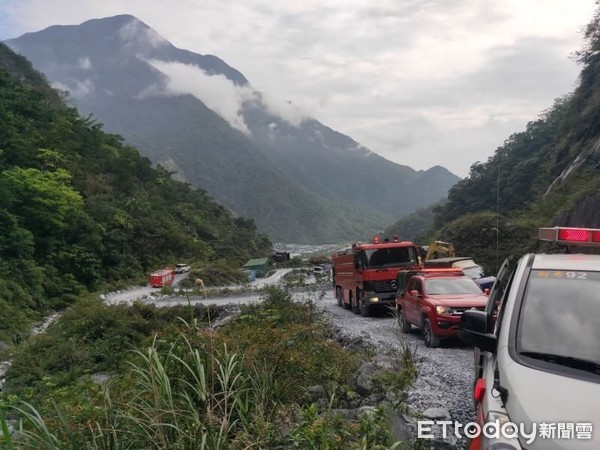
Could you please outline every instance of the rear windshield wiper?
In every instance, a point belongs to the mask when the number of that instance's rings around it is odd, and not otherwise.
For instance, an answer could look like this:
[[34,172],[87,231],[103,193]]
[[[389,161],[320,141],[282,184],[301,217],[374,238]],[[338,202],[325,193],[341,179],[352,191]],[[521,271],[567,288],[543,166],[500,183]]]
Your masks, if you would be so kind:
[[521,352],[521,355],[568,367],[593,373],[600,375],[600,363],[575,357],[539,352],[533,352],[528,351],[524,352]]

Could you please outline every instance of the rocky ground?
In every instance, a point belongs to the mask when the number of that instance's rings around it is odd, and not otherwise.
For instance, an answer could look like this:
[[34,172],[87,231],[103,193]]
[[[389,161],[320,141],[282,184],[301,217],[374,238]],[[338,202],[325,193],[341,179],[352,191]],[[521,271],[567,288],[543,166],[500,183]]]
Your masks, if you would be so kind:
[[[327,314],[341,339],[349,345],[372,345],[378,355],[400,352],[404,344],[415,350],[418,363],[418,376],[405,401],[411,411],[402,418],[409,422],[414,434],[416,427],[413,418],[422,414],[426,420],[450,420],[464,424],[474,420],[475,414],[472,398],[473,362],[473,349],[464,345],[458,340],[443,341],[439,348],[431,349],[424,346],[419,330],[414,329],[408,336],[400,333],[395,317],[384,310],[375,313],[372,317],[364,318],[338,306],[334,299],[332,290],[328,290],[327,295],[319,305]],[[466,441],[449,436],[445,441],[448,448],[462,448]],[[438,443],[436,448],[443,448],[442,444]]]

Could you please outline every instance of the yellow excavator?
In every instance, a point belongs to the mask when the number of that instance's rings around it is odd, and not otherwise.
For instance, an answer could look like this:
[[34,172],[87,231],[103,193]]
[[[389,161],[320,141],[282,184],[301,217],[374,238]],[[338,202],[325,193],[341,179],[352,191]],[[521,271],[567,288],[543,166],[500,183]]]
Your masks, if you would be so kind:
[[424,254],[424,259],[425,261],[442,258],[451,257],[455,257],[456,255],[455,249],[452,243],[441,241],[433,241],[427,246],[423,246],[422,251]]

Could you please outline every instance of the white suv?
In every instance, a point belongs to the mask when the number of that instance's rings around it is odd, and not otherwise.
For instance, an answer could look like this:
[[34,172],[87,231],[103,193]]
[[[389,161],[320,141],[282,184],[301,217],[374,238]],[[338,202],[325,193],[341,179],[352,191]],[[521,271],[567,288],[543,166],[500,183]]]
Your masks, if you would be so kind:
[[186,273],[190,272],[191,269],[189,265],[185,264],[176,264],[174,270],[175,273],[180,274]]
[[[485,432],[470,441],[468,449],[600,449],[600,255],[568,254],[526,254],[517,261],[513,258],[507,259],[499,272],[485,311],[466,311],[461,318],[460,337],[475,346],[475,384],[474,395],[477,408],[477,425],[484,431],[486,424],[506,425],[507,432],[488,437]],[[575,228],[540,228],[540,239],[566,245],[600,246],[600,230]],[[513,424],[524,429],[513,434]]]

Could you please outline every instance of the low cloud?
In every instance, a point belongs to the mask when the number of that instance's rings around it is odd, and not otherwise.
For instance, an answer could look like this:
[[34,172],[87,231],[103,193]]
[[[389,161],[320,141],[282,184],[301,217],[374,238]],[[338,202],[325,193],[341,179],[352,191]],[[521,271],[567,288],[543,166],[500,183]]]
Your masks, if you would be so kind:
[[78,67],[83,70],[90,70],[92,69],[92,65],[89,57],[87,55],[86,57],[80,58],[78,62]]
[[52,83],[52,87],[59,90],[64,91],[68,91],[71,96],[75,98],[80,98],[93,95],[97,92],[96,91],[95,86],[91,80],[87,79],[83,80],[73,80],[73,82],[68,84],[57,82]]
[[250,85],[240,86],[235,84],[223,75],[209,75],[201,68],[195,65],[153,59],[145,61],[167,77],[163,86],[153,85],[143,90],[138,97],[143,98],[151,96],[191,94],[224,119],[233,127],[246,134],[251,134],[243,116],[244,105],[250,103],[257,103],[264,107],[269,113],[282,119],[295,126],[299,126],[306,117],[295,105],[255,91]]
[[179,95],[190,94],[202,101],[206,106],[221,116],[233,127],[245,133],[250,133],[241,113],[244,102],[255,100],[255,95],[251,87],[237,86],[223,75],[209,75],[197,66],[174,62],[167,62],[159,60],[148,60],[147,62],[154,68],[167,76],[164,89],[153,85],[140,94],[145,96],[156,95]]
[[285,101],[267,93],[255,93],[255,100],[259,102],[269,113],[280,118],[297,127],[304,121],[308,119],[308,116],[300,108],[290,101]]

